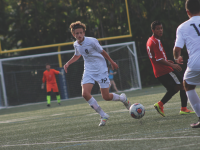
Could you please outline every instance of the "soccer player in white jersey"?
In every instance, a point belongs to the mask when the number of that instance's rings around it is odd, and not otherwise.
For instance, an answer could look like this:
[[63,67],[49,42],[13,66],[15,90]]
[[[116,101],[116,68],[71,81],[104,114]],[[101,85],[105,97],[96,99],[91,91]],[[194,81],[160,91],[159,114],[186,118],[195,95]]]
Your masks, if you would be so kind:
[[187,65],[187,68],[184,75],[184,79],[183,83],[189,100],[191,105],[199,119],[197,123],[195,123],[191,124],[191,127],[196,128],[200,128],[200,99],[197,94],[195,90],[196,85],[200,85],[200,4],[199,0],[186,0],[185,6],[187,14],[190,19],[180,25],[177,29],[176,36],[176,40],[173,52],[174,58],[177,63],[181,64],[183,63],[183,59],[181,56],[181,49],[186,45],[189,57]]
[[91,91],[95,82],[95,80],[99,84],[101,91],[102,96],[104,100],[109,101],[121,101],[125,106],[129,111],[131,105],[129,101],[127,99],[126,95],[123,93],[120,95],[113,93],[109,93],[109,86],[110,82],[108,76],[108,70],[105,58],[109,61],[113,69],[118,69],[118,66],[103,49],[100,45],[97,39],[90,37],[85,37],[86,25],[78,21],[73,23],[70,26],[72,35],[77,39],[74,43],[75,53],[73,57],[64,65],[65,72],[67,73],[67,69],[69,66],[71,64],[78,60],[81,56],[82,54],[84,61],[84,71],[81,84],[82,86],[82,95],[84,98],[95,111],[100,114],[101,118],[101,122],[100,122],[99,126],[104,126],[109,117],[109,115],[104,112],[98,104],[97,102],[91,94]]

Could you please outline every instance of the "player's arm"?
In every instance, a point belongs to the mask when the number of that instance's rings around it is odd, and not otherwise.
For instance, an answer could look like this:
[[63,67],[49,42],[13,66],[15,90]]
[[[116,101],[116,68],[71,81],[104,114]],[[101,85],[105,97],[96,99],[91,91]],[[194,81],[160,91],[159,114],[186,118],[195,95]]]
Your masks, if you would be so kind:
[[172,68],[178,70],[176,71],[180,71],[183,69],[177,64],[171,63],[174,61],[167,61],[163,59],[158,60],[160,61],[156,61],[162,64],[167,66],[171,66]]
[[111,58],[104,49],[101,53],[103,56],[105,58],[111,63],[112,69],[118,69],[119,67],[118,66]]
[[69,66],[70,65],[78,60],[81,56],[82,55],[75,55],[64,65],[64,69],[67,74],[67,69]]
[[46,80],[46,77],[44,73],[43,74],[42,82],[41,89],[44,89],[44,85]]
[[63,75],[63,73],[54,69],[55,70],[53,70],[55,74],[58,74]]
[[108,74],[113,75],[114,75],[118,72],[111,72]]
[[165,55],[165,53],[161,52],[158,47],[159,46],[157,46],[154,44],[153,44],[149,46],[149,51],[153,50],[154,52],[154,56],[157,62],[163,65],[170,66],[174,69],[178,70],[176,71],[180,71],[183,69],[177,64],[172,63],[172,61],[168,61],[163,58],[163,55]]
[[179,26],[177,29],[176,34],[176,38],[175,45],[173,50],[173,54],[175,62],[179,64],[183,64],[183,59],[181,55],[181,49],[184,47],[185,43],[183,32],[183,29]]
[[183,59],[181,55],[181,48],[177,47],[174,47],[173,52],[174,59],[176,63],[181,64],[183,64]]
[[103,50],[103,49],[99,43],[97,39],[94,38],[92,44],[93,44],[93,48],[98,52],[101,53],[104,58],[108,60],[111,64],[112,69],[115,70],[113,69],[118,69],[118,65],[112,60],[105,50]]

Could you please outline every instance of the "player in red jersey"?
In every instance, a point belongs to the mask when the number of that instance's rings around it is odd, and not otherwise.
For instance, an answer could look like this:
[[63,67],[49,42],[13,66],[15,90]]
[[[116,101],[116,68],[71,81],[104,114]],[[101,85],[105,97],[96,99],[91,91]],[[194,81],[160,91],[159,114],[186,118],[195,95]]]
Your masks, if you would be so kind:
[[187,107],[187,98],[186,93],[183,87],[183,80],[180,74],[179,73],[182,69],[178,64],[174,64],[173,60],[168,60],[164,49],[160,40],[163,34],[163,29],[162,24],[158,21],[154,21],[151,25],[151,27],[153,34],[148,40],[146,46],[148,55],[152,65],[154,74],[155,76],[167,90],[167,91],[163,98],[159,102],[154,104],[155,109],[156,109],[161,116],[165,117],[163,105],[169,101],[172,97],[174,95],[180,90],[181,103],[182,107],[181,106],[180,114],[190,114],[195,112],[188,110]]
[[42,82],[42,87],[40,88],[44,89],[44,83],[46,82],[47,98],[47,105],[49,108],[51,101],[51,91],[55,92],[56,94],[57,101],[60,106],[60,96],[56,80],[55,75],[56,74],[61,74],[62,76],[62,73],[54,69],[49,68],[51,67],[50,64],[47,63],[46,66],[46,71],[43,72],[43,76],[42,80],[43,84]]

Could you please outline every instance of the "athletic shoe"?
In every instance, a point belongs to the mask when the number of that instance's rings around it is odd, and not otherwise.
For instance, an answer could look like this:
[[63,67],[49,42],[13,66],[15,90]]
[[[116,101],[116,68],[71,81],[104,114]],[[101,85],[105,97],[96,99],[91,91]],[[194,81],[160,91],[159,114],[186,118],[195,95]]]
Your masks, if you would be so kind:
[[189,125],[193,128],[200,128],[200,121],[199,121],[196,123],[191,124]]
[[126,96],[125,93],[123,93],[119,96],[122,96],[126,99],[124,100],[126,101],[122,102],[129,111],[130,106],[131,108],[131,103],[128,101]]
[[50,104],[47,104],[47,107],[50,107]]
[[182,115],[190,114],[194,114],[195,112],[188,109],[187,109],[183,111],[180,110],[179,114]]
[[109,118],[109,115],[107,114],[106,113],[104,117],[101,117],[101,120],[99,126],[105,126],[106,122]]
[[155,102],[154,107],[157,111],[162,117],[165,117],[164,110],[163,111],[164,107],[162,106],[160,106],[157,102],[156,104]]
[[58,103],[58,105],[61,105],[61,103]]

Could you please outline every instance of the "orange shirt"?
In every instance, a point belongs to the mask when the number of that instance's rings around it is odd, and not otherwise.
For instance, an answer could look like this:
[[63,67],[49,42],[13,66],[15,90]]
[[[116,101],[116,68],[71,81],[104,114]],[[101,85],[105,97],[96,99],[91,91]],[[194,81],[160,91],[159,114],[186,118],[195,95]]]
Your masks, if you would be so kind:
[[58,83],[56,81],[55,74],[59,74],[60,72],[54,69],[50,69],[48,72],[47,70],[43,72],[43,76],[42,81],[44,84],[46,80],[46,84],[51,84]]

